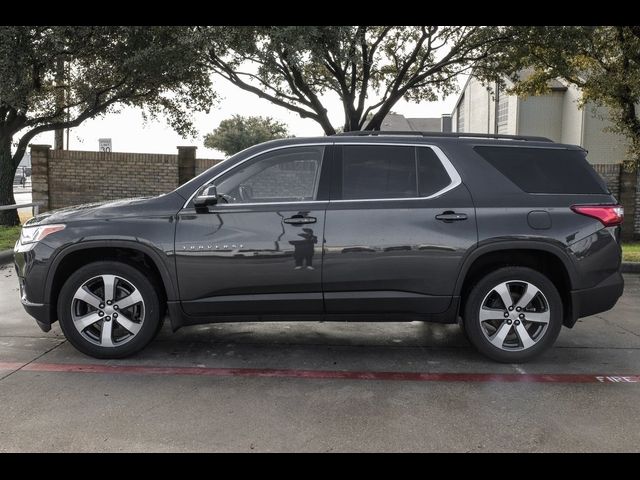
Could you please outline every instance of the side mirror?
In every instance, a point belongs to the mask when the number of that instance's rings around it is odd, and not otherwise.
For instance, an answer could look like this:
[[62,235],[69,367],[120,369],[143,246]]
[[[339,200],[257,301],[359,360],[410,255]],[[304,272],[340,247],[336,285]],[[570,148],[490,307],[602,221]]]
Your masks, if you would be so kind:
[[194,199],[193,201],[196,211],[206,211],[207,207],[215,204],[218,202],[218,198],[217,189],[215,185],[209,185],[202,190]]

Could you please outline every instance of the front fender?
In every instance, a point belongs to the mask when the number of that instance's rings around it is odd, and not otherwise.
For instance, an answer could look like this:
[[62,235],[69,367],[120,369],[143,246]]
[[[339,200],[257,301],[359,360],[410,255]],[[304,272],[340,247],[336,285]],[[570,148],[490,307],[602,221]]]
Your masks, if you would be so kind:
[[167,301],[174,301],[178,299],[178,292],[174,274],[175,268],[171,269],[169,264],[175,263],[172,255],[170,259],[165,260],[163,257],[167,258],[167,252],[164,252],[153,244],[144,242],[139,239],[124,239],[85,239],[84,241],[67,246],[61,249],[54,257],[47,272],[44,293],[44,298],[48,300],[47,303],[54,303],[52,300],[53,281],[57,270],[62,261],[70,254],[79,251],[100,248],[123,248],[135,250],[146,254],[152,261],[160,274],[167,296]]

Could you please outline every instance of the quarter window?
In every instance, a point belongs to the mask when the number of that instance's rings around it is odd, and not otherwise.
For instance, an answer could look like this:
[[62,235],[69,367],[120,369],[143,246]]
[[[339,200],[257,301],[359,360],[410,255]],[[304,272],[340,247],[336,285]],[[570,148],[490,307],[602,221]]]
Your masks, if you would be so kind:
[[429,148],[420,147],[416,148],[417,154],[418,170],[419,182],[418,180],[419,196],[423,197],[432,195],[443,189],[451,183],[451,179],[433,149]]
[[215,183],[218,191],[228,203],[253,203],[307,201],[315,200],[317,192],[324,149],[321,145],[320,146],[302,147],[285,148],[258,156],[219,178]]
[[475,151],[496,169],[522,190],[529,193],[568,194],[602,194],[609,193],[606,185],[587,161],[585,152],[579,150],[555,148],[540,148],[489,146],[475,146]]

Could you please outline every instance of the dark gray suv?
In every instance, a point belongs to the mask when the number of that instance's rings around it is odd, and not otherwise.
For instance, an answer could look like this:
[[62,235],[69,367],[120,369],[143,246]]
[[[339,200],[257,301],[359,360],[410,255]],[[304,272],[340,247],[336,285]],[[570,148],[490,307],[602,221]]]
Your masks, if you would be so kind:
[[44,213],[26,223],[14,251],[23,305],[46,332],[57,319],[68,340],[83,353],[102,358],[124,357],[142,349],[160,329],[167,310],[173,328],[210,322],[297,320],[350,321],[407,321],[460,322],[470,340],[483,354],[502,362],[526,361],[553,345],[562,326],[573,327],[577,319],[612,308],[623,291],[619,237],[623,211],[586,159],[585,150],[536,137],[361,132],[327,137],[271,141],[240,152],[173,191],[157,197],[86,205]]

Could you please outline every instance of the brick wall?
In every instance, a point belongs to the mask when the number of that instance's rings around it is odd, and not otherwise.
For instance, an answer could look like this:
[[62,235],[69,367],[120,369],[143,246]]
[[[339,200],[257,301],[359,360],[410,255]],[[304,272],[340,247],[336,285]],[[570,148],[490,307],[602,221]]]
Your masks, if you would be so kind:
[[594,168],[600,175],[605,181],[608,187],[616,198],[619,199],[620,189],[620,164],[591,164]]
[[111,199],[153,195],[170,191],[178,187],[178,168],[177,155],[130,154],[56,150],[51,150],[49,157],[49,208],[53,209],[66,206]]
[[622,227],[622,237],[624,241],[629,241],[640,238],[640,194],[640,171],[632,172],[626,172],[622,169],[620,164],[591,164],[605,181],[617,200],[625,208],[625,218]]
[[196,159],[195,170],[195,174],[198,175],[204,171],[211,167],[217,163],[218,163],[222,160],[214,159]]
[[195,147],[178,147],[178,155],[83,151],[51,150],[49,145],[31,145],[33,185],[33,201],[43,204],[41,211],[92,202],[124,198],[155,195],[171,191],[197,174],[199,164],[203,170],[220,161],[212,159],[195,159]]

